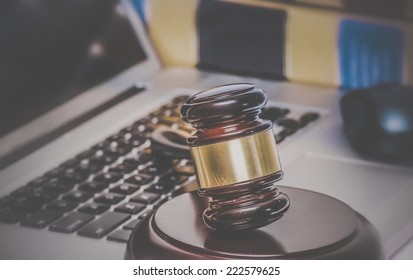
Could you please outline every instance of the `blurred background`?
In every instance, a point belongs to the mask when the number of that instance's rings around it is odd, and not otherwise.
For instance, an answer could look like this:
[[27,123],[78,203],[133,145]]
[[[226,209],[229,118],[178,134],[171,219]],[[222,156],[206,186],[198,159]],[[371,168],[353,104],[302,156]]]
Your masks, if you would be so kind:
[[363,88],[387,82],[413,85],[413,1],[403,0],[286,0],[282,1],[258,0],[167,0],[133,0],[165,65],[196,66],[200,68],[262,77],[280,80],[286,80],[347,89]]

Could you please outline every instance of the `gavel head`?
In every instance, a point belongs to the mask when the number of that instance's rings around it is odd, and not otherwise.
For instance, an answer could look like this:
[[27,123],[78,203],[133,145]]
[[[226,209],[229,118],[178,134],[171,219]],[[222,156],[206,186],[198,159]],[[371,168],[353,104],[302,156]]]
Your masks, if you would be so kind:
[[251,84],[229,84],[198,93],[187,99],[181,109],[181,115],[184,121],[190,123],[197,131],[187,139],[195,166],[200,195],[212,198],[203,216],[205,224],[212,229],[222,231],[242,230],[258,228],[275,221],[282,217],[289,207],[289,200],[287,196],[279,191],[274,184],[283,176],[270,121],[260,119],[259,115],[267,100],[264,91]]

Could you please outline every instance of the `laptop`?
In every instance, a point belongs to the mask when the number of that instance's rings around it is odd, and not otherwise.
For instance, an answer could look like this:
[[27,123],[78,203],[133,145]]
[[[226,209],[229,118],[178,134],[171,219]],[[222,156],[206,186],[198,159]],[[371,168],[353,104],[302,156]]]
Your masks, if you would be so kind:
[[[265,90],[269,101],[261,116],[274,121],[274,131],[285,175],[279,184],[321,192],[341,200],[366,217],[376,228],[381,236],[387,258],[413,258],[413,203],[413,166],[369,161],[359,157],[351,148],[343,135],[338,107],[339,91],[334,89],[205,71],[193,68],[163,67],[130,1],[91,1],[69,0],[55,5],[46,1],[32,1],[23,5],[21,1],[10,1],[7,7],[9,18],[2,15],[1,20],[8,20],[14,25],[7,25],[5,36],[12,36],[17,45],[2,47],[2,64],[1,73],[8,76],[1,88],[0,175],[0,259],[123,259],[128,236],[144,217],[151,214],[161,204],[182,192],[196,189],[193,167],[189,159],[160,160],[153,152],[151,137],[159,127],[192,132],[179,118],[179,107],[189,95],[222,84],[246,82],[255,84]],[[296,126],[297,122],[305,120],[305,125]],[[19,64],[12,61],[20,57]]]

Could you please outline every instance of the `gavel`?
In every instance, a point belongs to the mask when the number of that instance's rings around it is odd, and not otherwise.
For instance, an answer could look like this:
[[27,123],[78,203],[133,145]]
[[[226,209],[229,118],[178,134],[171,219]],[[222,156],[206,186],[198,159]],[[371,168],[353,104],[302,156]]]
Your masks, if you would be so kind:
[[182,119],[193,126],[196,132],[187,139],[195,167],[199,188],[198,192],[200,196],[211,198],[208,207],[203,213],[203,220],[208,227],[217,231],[224,231],[247,230],[261,227],[280,219],[288,209],[290,204],[288,196],[280,191],[274,183],[282,178],[283,174],[272,129],[272,122],[258,117],[267,100],[265,92],[261,89],[251,84],[242,83],[219,86],[206,91],[200,92],[188,98],[181,108]]
[[[233,84],[218,87],[198,93],[189,98],[181,108],[182,119],[195,127],[196,132],[187,138],[191,155],[196,171],[198,190],[179,195],[161,205],[153,214],[146,217],[134,230],[129,240],[125,257],[129,259],[344,259],[380,259],[384,256],[378,233],[367,220],[344,203],[330,196],[297,187],[275,186],[276,182],[282,178],[283,174],[278,156],[271,122],[259,118],[261,110],[266,103],[266,96],[264,91],[251,84]],[[170,140],[156,142],[160,145],[171,145],[170,141],[174,142],[174,155],[189,158],[188,146],[177,148],[183,136],[164,130],[159,133]],[[263,227],[263,230],[251,230]],[[290,208],[290,198],[293,202]]]

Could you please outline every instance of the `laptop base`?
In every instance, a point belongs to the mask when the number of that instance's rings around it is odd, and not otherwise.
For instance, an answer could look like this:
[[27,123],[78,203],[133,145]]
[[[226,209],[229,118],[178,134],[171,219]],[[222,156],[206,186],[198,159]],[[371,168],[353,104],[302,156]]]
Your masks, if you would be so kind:
[[333,198],[315,192],[294,188],[280,187],[281,191],[289,195],[291,203],[289,211],[279,220],[258,230],[239,232],[230,232],[223,234],[215,232],[206,227],[202,219],[202,213],[208,204],[208,200],[199,196],[196,191],[181,195],[165,203],[151,216],[146,218],[144,222],[134,230],[129,240],[125,257],[129,259],[382,259],[384,255],[377,232],[368,221],[345,204]]

